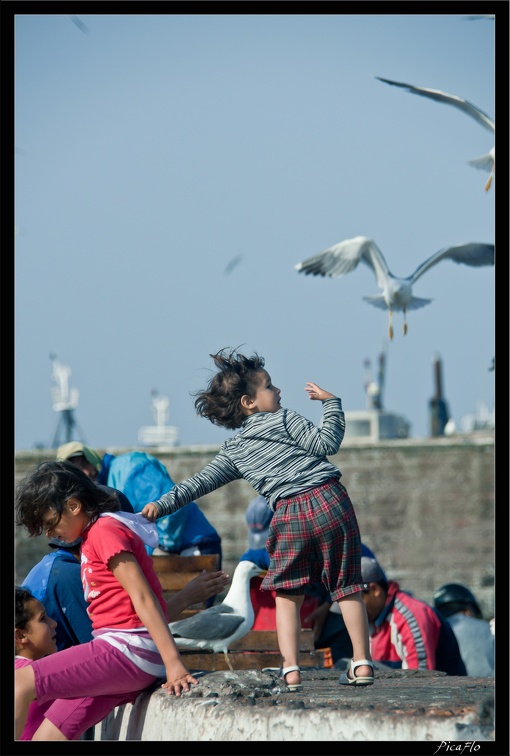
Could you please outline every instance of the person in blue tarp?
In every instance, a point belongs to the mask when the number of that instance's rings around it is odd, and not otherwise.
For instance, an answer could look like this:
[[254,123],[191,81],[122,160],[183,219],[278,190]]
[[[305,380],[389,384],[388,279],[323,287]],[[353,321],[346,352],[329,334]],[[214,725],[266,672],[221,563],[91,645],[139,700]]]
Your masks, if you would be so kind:
[[[175,484],[164,465],[155,457],[145,452],[135,451],[117,455],[106,453],[101,457],[97,451],[79,442],[70,442],[59,447],[57,451],[57,460],[67,460],[84,471],[101,488],[115,492],[123,511],[139,512],[147,502],[168,492]],[[221,537],[195,502],[191,502],[188,506],[172,515],[163,517],[156,522],[159,538],[159,549],[145,548],[149,554],[159,554],[200,555],[219,554],[218,570],[221,569],[222,556]]]
[[[109,454],[104,454],[100,477],[100,481],[106,479],[108,485],[124,492],[133,505],[135,512],[140,512],[147,502],[157,499],[170,490],[175,484],[164,465],[155,457],[145,452],[133,451],[116,456]],[[156,521],[159,538],[159,550],[146,547],[150,554],[168,553],[186,555],[219,554],[219,570],[221,566],[221,537],[194,501],[175,513],[161,518]]]

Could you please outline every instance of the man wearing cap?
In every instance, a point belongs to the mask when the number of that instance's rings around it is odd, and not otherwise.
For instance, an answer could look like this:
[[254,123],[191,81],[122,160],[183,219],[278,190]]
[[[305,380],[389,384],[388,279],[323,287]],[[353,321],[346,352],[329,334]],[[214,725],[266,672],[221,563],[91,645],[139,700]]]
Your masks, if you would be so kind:
[[458,644],[451,628],[431,606],[401,590],[399,584],[395,581],[387,579],[381,567],[375,558],[361,556],[362,579],[366,586],[362,593],[368,617],[371,640],[371,654],[373,659],[394,668],[439,670],[451,675],[466,676],[466,669],[461,657]]
[[483,615],[479,604],[472,592],[465,585],[458,583],[448,583],[437,589],[434,594],[434,606],[446,619],[455,634],[468,675],[485,677],[494,675],[494,636],[489,622],[483,619]]
[[273,512],[270,508],[265,497],[259,495],[250,501],[245,514],[246,521],[248,529],[248,549],[251,550],[265,549],[265,546],[269,530],[270,523],[273,516]]
[[119,502],[121,511],[134,513],[134,509],[128,498],[122,491],[97,482],[98,476],[102,466],[102,460],[99,454],[94,450],[80,442],[70,442],[62,445],[58,448],[56,457],[57,461],[69,461],[81,470],[96,483],[97,486],[111,494],[115,494]]

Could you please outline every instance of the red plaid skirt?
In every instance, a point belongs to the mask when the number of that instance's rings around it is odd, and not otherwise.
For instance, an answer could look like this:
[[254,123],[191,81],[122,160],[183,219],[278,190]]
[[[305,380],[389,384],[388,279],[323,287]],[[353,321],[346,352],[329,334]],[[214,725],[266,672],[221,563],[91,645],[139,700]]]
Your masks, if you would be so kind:
[[332,601],[360,591],[364,588],[361,573],[361,539],[355,512],[346,490],[337,478],[332,478],[323,485],[277,502],[275,513],[271,521],[266,546],[271,562],[261,586],[261,590],[275,590],[294,595],[303,595],[306,584],[321,583],[329,593]]

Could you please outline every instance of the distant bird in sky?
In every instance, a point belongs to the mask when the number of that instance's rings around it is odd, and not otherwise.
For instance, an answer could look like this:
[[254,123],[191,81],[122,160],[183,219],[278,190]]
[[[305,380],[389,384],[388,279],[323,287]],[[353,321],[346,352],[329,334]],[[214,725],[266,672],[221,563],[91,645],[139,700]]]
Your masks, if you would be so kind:
[[69,15],[70,20],[76,25],[78,29],[84,33],[89,33],[89,28],[82,22],[78,16],[74,15]]
[[363,296],[364,300],[376,307],[389,310],[389,338],[393,340],[393,330],[392,319],[393,311],[403,311],[403,334],[407,334],[407,325],[406,314],[408,310],[418,309],[430,303],[431,299],[418,298],[413,295],[412,287],[420,277],[432,267],[443,260],[449,259],[455,262],[477,267],[494,265],[494,244],[468,243],[445,247],[427,259],[410,275],[404,278],[398,277],[392,274],[381,251],[372,239],[362,236],[358,236],[340,242],[294,266],[297,271],[309,275],[340,277],[354,270],[361,261],[373,270],[376,277],[378,287],[382,290],[382,294],[375,296]]
[[231,259],[225,268],[224,271],[225,274],[230,274],[235,267],[242,261],[243,257],[240,253],[233,258]]
[[215,654],[223,651],[228,667],[233,670],[228,654],[229,646],[235,641],[243,637],[251,630],[254,622],[254,612],[250,596],[250,582],[251,578],[266,572],[253,562],[245,560],[239,562],[233,574],[231,586],[222,603],[215,605],[187,618],[170,623],[168,623],[176,644],[179,648],[202,649],[212,650]]
[[[460,97],[443,92],[439,90],[418,87],[408,84],[394,81],[378,77],[374,77],[387,84],[403,88],[412,93],[426,97],[436,101],[451,105],[457,108],[473,118],[482,126],[495,134],[495,122],[484,112],[468,101]],[[489,191],[495,172],[495,146],[493,146],[488,153],[479,157],[468,161],[469,164],[476,168],[489,172],[490,174],[485,186],[485,190]]]

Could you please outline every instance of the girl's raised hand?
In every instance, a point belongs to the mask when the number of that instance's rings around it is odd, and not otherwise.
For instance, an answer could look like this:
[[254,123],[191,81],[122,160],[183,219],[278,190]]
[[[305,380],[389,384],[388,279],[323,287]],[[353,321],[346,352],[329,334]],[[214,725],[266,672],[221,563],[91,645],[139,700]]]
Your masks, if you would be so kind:
[[332,394],[319,387],[318,385],[312,382],[307,382],[305,388],[311,400],[323,400],[336,397]]

